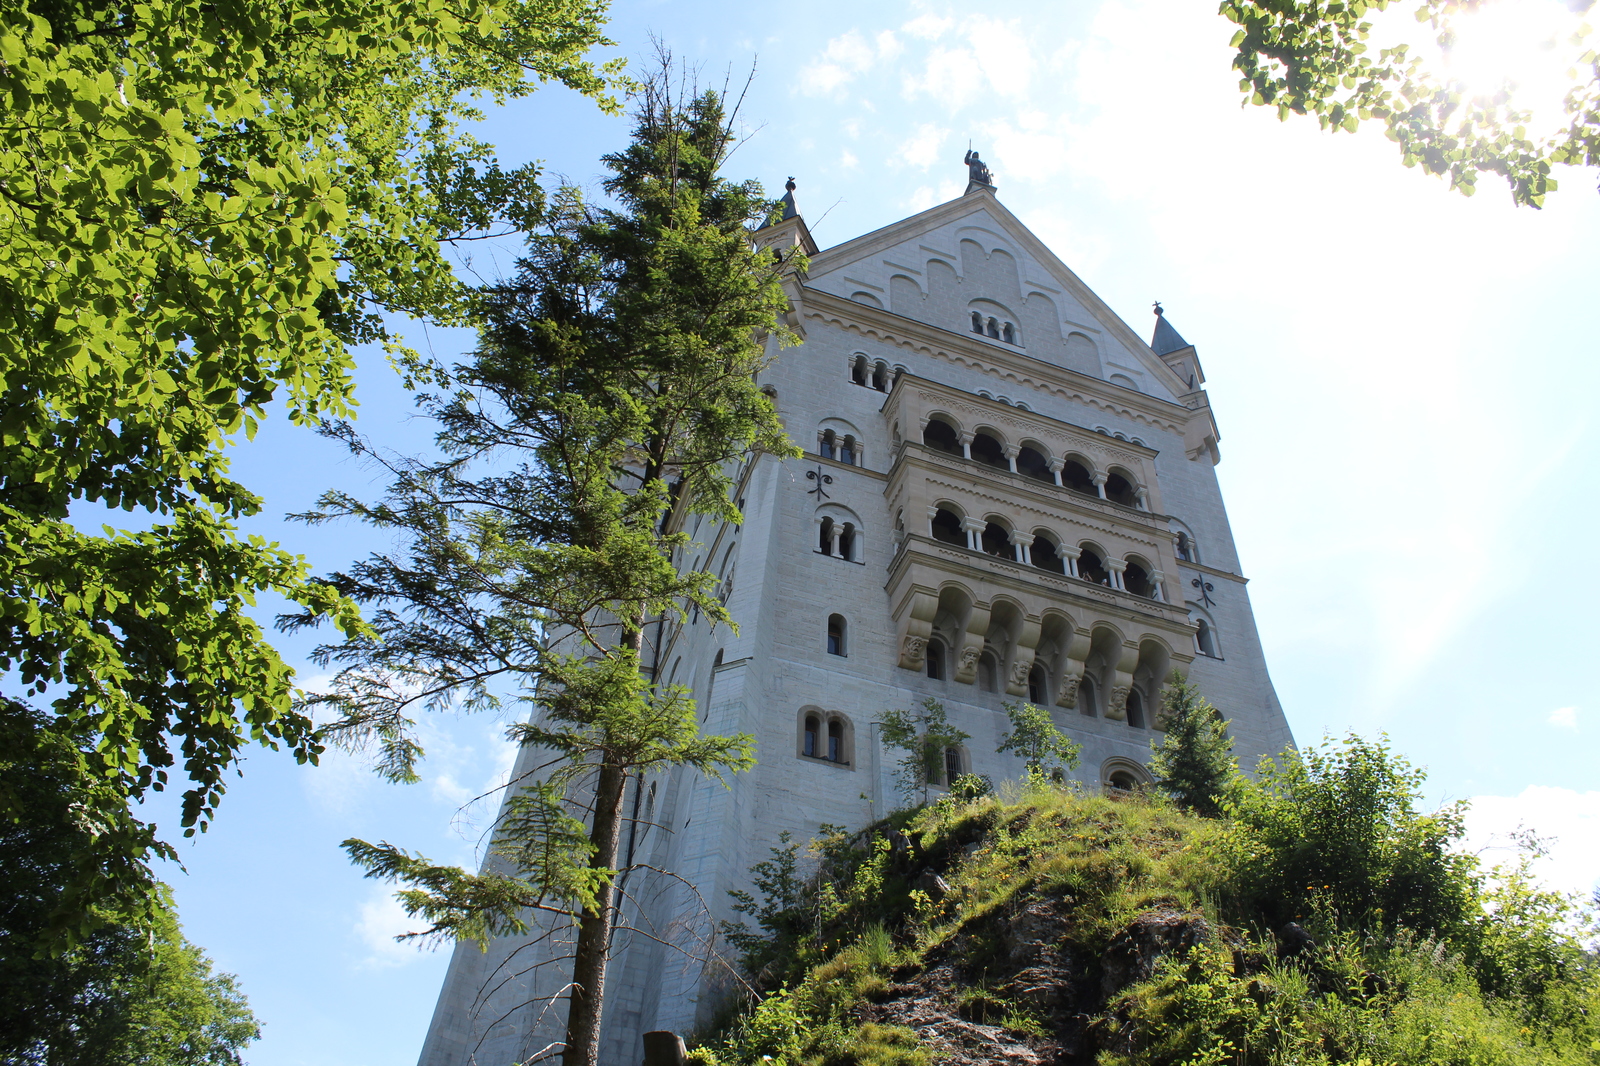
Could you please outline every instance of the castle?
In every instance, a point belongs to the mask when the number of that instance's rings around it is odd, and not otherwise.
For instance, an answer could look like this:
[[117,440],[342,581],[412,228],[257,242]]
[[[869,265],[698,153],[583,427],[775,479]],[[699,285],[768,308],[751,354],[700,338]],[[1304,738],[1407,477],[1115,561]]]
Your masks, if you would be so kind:
[[[944,773],[1018,777],[1021,759],[994,750],[1009,725],[1002,704],[1024,699],[1049,709],[1059,727],[1084,748],[1077,776],[1088,784],[1127,789],[1145,781],[1162,685],[1176,668],[1226,714],[1242,765],[1293,742],[1267,671],[1214,470],[1219,442],[1197,354],[1157,309],[1154,338],[1148,345],[998,201],[990,173],[973,152],[965,195],[830,249],[818,251],[788,189],[782,219],[755,234],[764,245],[808,254],[809,270],[789,277],[790,322],[804,344],[780,354],[762,380],[805,458],[753,457],[737,473],[744,526],[696,528],[690,566],[715,570],[739,635],[696,618],[652,624],[646,654],[662,681],[691,686],[707,733],[754,735],[759,765],[722,786],[681,770],[630,785],[623,850],[625,909],[610,963],[601,1062],[638,1064],[646,1030],[694,1031],[726,1000],[730,975],[708,952],[719,921],[733,917],[728,890],[748,888],[749,871],[787,831],[804,841],[824,823],[859,827],[902,805],[874,719],[934,696],[970,740],[946,751]],[[501,1066],[530,1059],[560,1036],[566,1011],[545,1001],[565,983],[560,937],[457,945],[421,1057],[421,1066]]]

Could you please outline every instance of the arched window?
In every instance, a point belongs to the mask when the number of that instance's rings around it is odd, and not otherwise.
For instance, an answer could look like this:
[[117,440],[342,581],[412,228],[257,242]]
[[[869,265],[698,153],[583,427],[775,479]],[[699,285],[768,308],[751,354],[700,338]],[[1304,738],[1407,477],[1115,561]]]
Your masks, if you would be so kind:
[[839,449],[839,460],[848,465],[855,465],[857,452],[854,436],[846,435]]
[[1000,336],[999,327],[996,319],[991,317],[987,319],[985,332],[987,336],[993,339],[999,339]]
[[821,721],[816,715],[807,715],[804,721],[804,727],[802,749],[804,755],[817,758],[819,750],[819,741],[821,730]]
[[1073,460],[1067,460],[1063,466],[1061,477],[1063,486],[1070,489],[1089,496],[1098,496],[1091,476],[1087,468],[1082,464]]
[[868,361],[866,355],[857,355],[853,360],[851,366],[851,379],[854,384],[866,386],[868,382]]
[[1060,574],[1065,574],[1065,564],[1054,543],[1046,537],[1036,534],[1030,548],[1030,558],[1036,568]]
[[1197,650],[1202,654],[1212,657],[1217,657],[1215,636],[1211,627],[1205,619],[1196,619],[1197,630],[1195,638]]
[[1095,550],[1083,546],[1078,561],[1078,570],[1081,578],[1096,584],[1110,586],[1110,576],[1101,558]]
[[944,783],[946,787],[953,785],[963,772],[963,764],[962,755],[959,749],[954,747],[946,747],[944,754]]
[[844,757],[844,727],[842,722],[836,718],[829,721],[828,729],[828,742],[825,756],[829,761],[836,762],[846,761]]
[[1154,588],[1148,571],[1141,564],[1129,559],[1123,574],[1123,584],[1127,590],[1135,595],[1148,598],[1153,597]]
[[835,521],[830,517],[823,517],[819,527],[819,551],[824,554],[832,554]]
[[877,391],[884,392],[889,391],[890,376],[887,364],[880,361],[876,366],[873,378],[873,386]]
[[1045,457],[1034,448],[1025,446],[1019,450],[1016,462],[1017,471],[1024,476],[1047,484],[1053,484],[1054,480]]
[[944,421],[936,419],[929,421],[923,432],[923,443],[933,449],[961,457],[963,453],[960,441],[954,428]]
[[1003,325],[1001,339],[1006,343],[1011,344],[1015,344],[1015,331],[1013,325],[1008,322]]
[[1109,777],[1108,781],[1109,787],[1117,791],[1131,793],[1138,789],[1140,782],[1129,770],[1115,770]]
[[971,322],[971,329],[973,333],[981,335],[984,331],[983,320],[982,316],[978,312],[974,311],[970,314]]
[[1008,560],[1015,561],[1015,550],[1010,541],[1010,534],[1006,529],[997,523],[990,521],[986,525],[982,535],[982,548],[985,553]]
[[1175,549],[1177,557],[1180,561],[1193,562],[1198,562],[1192,539],[1186,533],[1178,532],[1175,538]]
[[1130,507],[1138,507],[1137,494],[1131,482],[1122,474],[1113,472],[1108,475],[1105,487],[1105,494],[1107,499],[1119,504]]
[[834,430],[828,429],[823,432],[820,443],[820,454],[823,458],[831,460],[837,458],[836,443],[836,435]]
[[856,560],[856,546],[857,539],[855,527],[850,523],[844,523],[839,538],[839,557],[851,562]]
[[1010,466],[1000,443],[990,434],[980,432],[976,434],[970,446],[970,454],[973,459],[990,466],[1003,470],[1009,470]]
[[940,507],[931,522],[931,535],[934,540],[962,547],[967,547],[967,539],[960,517],[948,510]]
[[927,677],[936,680],[943,680],[945,672],[944,665],[944,648],[942,642],[935,638],[929,640],[926,651],[925,668]]
[[999,693],[998,680],[999,671],[997,658],[992,651],[986,650],[980,655],[977,674],[977,680],[980,691],[992,693]]
[[1145,728],[1146,724],[1144,701],[1142,694],[1136,689],[1130,689],[1125,705],[1127,722],[1130,727]]
[[1037,706],[1048,706],[1047,689],[1047,681],[1044,669],[1040,664],[1035,663],[1031,668],[1028,675],[1028,696],[1029,702]]
[[846,622],[843,616],[838,614],[831,614],[828,619],[827,627],[826,650],[830,654],[842,657],[847,656],[846,643]]
[[1097,688],[1093,679],[1086,674],[1080,680],[1078,695],[1078,709],[1083,716],[1096,717],[1099,713],[1098,697]]

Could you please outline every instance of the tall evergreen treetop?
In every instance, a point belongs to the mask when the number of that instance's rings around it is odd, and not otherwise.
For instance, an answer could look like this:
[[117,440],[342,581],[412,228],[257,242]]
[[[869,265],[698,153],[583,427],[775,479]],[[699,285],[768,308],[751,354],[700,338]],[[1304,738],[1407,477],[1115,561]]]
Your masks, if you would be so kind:
[[1222,801],[1229,783],[1237,773],[1237,761],[1232,754],[1233,742],[1227,731],[1227,723],[1216,708],[1203,698],[1194,684],[1176,679],[1163,690],[1162,714],[1166,736],[1159,746],[1152,742],[1153,756],[1149,764],[1157,788],[1182,806],[1209,817],[1218,817],[1222,812]]

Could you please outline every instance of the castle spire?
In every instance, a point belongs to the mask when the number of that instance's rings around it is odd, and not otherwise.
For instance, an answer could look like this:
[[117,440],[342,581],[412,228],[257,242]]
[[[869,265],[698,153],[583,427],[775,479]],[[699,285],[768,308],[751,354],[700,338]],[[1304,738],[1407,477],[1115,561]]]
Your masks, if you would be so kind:
[[773,249],[781,254],[790,248],[799,247],[806,255],[815,255],[819,251],[798,209],[794,196],[796,185],[794,177],[790,175],[785,184],[785,195],[779,200],[780,216],[776,221],[765,221],[758,227],[756,241],[760,246]]
[[1190,346],[1164,317],[1164,310],[1158,300],[1153,305],[1157,321],[1150,345],[1157,355],[1164,356],[1170,353]]

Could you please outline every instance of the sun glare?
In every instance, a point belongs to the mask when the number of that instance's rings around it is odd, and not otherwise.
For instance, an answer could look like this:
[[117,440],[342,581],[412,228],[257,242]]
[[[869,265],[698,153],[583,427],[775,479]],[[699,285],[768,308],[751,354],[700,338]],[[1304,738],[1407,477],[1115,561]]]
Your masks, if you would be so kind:
[[1583,19],[1558,0],[1494,0],[1454,19],[1456,39],[1444,56],[1444,69],[1451,78],[1459,80],[1471,96],[1491,95],[1503,88],[1511,88],[1513,104],[1533,112],[1532,131],[1548,134],[1565,125],[1562,101],[1571,84],[1566,74],[1584,48],[1570,41]]

